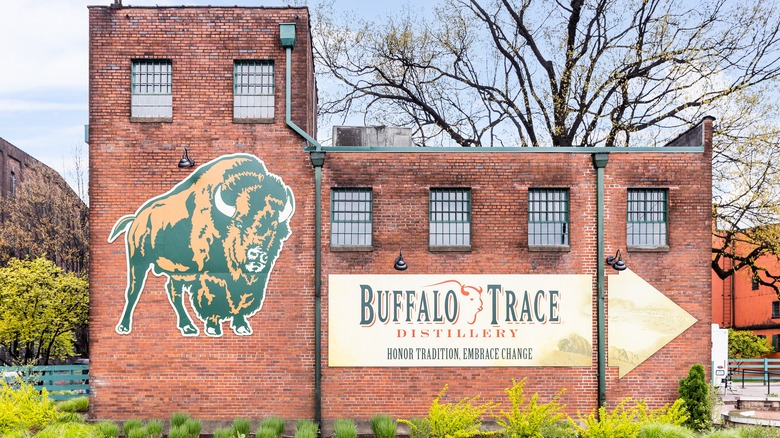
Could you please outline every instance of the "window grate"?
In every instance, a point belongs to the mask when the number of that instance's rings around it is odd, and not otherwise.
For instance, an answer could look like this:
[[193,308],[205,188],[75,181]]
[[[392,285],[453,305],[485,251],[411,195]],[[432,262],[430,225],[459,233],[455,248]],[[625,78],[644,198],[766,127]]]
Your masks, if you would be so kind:
[[372,188],[333,188],[331,192],[331,246],[372,246],[372,223],[373,219],[372,204]]
[[274,114],[274,66],[273,61],[234,61],[234,118],[264,119],[273,118]]
[[569,245],[569,189],[529,189],[528,196],[528,233],[529,245]]
[[629,189],[627,196],[627,246],[641,246],[654,247],[667,245],[667,228],[668,222],[667,191],[663,189]]
[[451,189],[430,189],[429,222],[429,246],[470,246],[471,216],[471,194],[470,189]]
[[172,117],[172,63],[168,60],[138,60],[132,62],[131,83],[131,117],[151,117],[168,118]]

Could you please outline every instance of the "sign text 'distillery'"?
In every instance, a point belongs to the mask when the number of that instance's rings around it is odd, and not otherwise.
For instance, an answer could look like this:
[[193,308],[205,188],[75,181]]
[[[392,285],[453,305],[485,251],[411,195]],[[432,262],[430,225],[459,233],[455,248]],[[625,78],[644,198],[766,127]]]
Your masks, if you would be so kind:
[[329,275],[329,366],[590,366],[592,357],[591,334],[592,278],[588,275]]

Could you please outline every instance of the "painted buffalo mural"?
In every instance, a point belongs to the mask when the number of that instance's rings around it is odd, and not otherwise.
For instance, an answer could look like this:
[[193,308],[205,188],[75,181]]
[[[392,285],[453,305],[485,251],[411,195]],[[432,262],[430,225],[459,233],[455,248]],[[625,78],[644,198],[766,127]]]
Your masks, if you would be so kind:
[[115,330],[120,334],[131,333],[133,313],[149,273],[167,276],[166,290],[178,321],[178,327],[183,336],[198,336],[199,330],[184,308],[184,296],[189,295],[192,309],[203,323],[207,336],[222,336],[222,322],[229,321],[234,334],[243,336],[252,334],[252,328],[247,319],[260,310],[264,301],[269,276],[286,240],[291,234],[289,223],[295,209],[294,197],[290,188],[277,176],[268,172],[261,159],[247,154],[234,154],[220,157],[202,166],[167,192],[145,202],[134,214],[121,217],[111,231],[108,241],[113,242],[120,234],[125,233],[128,274],[124,312]]

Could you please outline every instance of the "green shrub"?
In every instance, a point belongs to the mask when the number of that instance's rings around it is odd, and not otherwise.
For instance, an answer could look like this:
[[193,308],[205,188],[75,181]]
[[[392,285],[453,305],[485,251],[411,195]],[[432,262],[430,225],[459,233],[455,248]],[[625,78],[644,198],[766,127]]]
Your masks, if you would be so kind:
[[17,429],[28,430],[34,432],[42,429],[57,419],[60,415],[53,401],[48,398],[48,393],[45,388],[40,393],[31,385],[18,380],[13,387],[0,378],[0,436]]
[[62,412],[78,412],[83,413],[88,412],[89,406],[89,398],[85,396],[71,399],[60,402],[57,405],[58,410]]
[[357,427],[353,420],[347,419],[336,419],[334,422],[333,438],[357,438]]
[[399,420],[409,425],[409,432],[410,438],[429,438],[431,435],[431,427],[430,423],[427,418],[414,418],[407,420]]
[[224,428],[219,428],[214,430],[213,434],[213,438],[233,438],[235,437],[234,430],[232,427],[222,427]]
[[744,426],[737,429],[740,438],[778,438],[778,430],[773,427],[766,427],[760,426],[754,425],[756,426]]
[[508,437],[541,438],[546,438],[542,433],[544,428],[555,426],[561,419],[565,418],[563,411],[565,407],[558,402],[563,390],[553,397],[549,403],[538,403],[538,396],[536,392],[529,400],[524,394],[525,379],[518,381],[513,380],[513,386],[504,390],[512,405],[511,411],[500,410],[500,416],[496,417],[496,424],[502,429],[502,435]]
[[99,434],[102,438],[118,438],[119,434],[119,426],[115,423],[111,421],[105,421],[94,424],[94,426],[97,430]]
[[638,438],[695,438],[695,434],[692,430],[680,425],[677,425],[665,423],[648,423],[641,426],[638,432]]
[[281,437],[284,431],[285,424],[283,419],[276,417],[271,417],[264,419],[260,422],[259,429],[267,428],[274,431],[276,438]]
[[243,418],[235,418],[233,424],[233,428],[238,436],[248,436],[250,432],[251,428],[251,423],[249,419]]
[[574,427],[573,427],[567,422],[563,421],[559,421],[554,424],[549,424],[542,426],[541,433],[544,438],[578,438],[578,434]]
[[390,416],[384,415],[376,415],[370,419],[370,427],[375,438],[395,438],[397,430],[397,424]]
[[149,434],[147,429],[144,425],[139,427],[131,428],[128,434],[126,434],[126,438],[148,438]]
[[186,421],[190,418],[189,414],[185,413],[178,412],[171,415],[170,424],[171,422],[171,428],[179,427],[180,426],[184,425]]
[[651,410],[647,408],[644,402],[630,399],[624,399],[611,411],[607,411],[604,407],[598,409],[598,419],[593,411],[586,417],[578,415],[580,421],[576,422],[569,417],[570,423],[577,431],[581,438],[628,437],[636,437],[641,427],[651,423],[661,423],[677,425],[683,424],[688,418],[687,414],[683,406],[683,402],[680,398],[670,406],[665,406],[656,410]]
[[740,435],[738,429],[722,429],[720,430],[709,431],[701,435],[702,438],[740,438]]
[[202,424],[200,420],[190,418],[185,421],[184,425],[187,431],[187,436],[190,438],[199,438],[202,427]]
[[13,431],[11,431],[1,436],[4,438],[32,438],[33,434],[26,430],[18,429]]
[[63,423],[85,423],[84,419],[81,414],[73,412],[68,412],[61,414],[57,421]]
[[35,435],[36,438],[61,438],[65,437],[70,438],[100,438],[99,431],[95,428],[89,425],[82,423],[53,423],[48,426]]
[[163,425],[161,420],[149,420],[146,426],[148,434],[150,438],[162,438],[163,434],[162,431]]
[[297,421],[296,425],[295,438],[316,438],[318,434],[318,425],[310,420],[301,419]]
[[279,438],[281,435],[277,433],[277,431],[276,430],[269,427],[263,426],[261,425],[257,430],[255,436],[256,434],[256,438]]
[[[496,405],[491,403],[478,404],[479,396],[462,399],[454,404],[443,404],[439,402],[449,387],[447,385],[433,401],[428,413],[426,428],[430,428],[429,437],[434,438],[468,438],[480,434],[481,419],[485,414],[490,413]],[[410,433],[419,434],[414,429],[419,426],[407,420],[398,420],[410,426]]]
[[168,438],[188,438],[188,431],[186,425],[182,424],[178,426],[171,427],[168,434]]
[[681,399],[685,401],[685,408],[689,415],[689,419],[684,423],[688,427],[698,431],[707,430],[712,427],[712,416],[710,400],[710,389],[705,379],[705,372],[704,367],[700,364],[695,364],[690,369],[687,377],[679,381],[679,387],[678,391]]
[[125,437],[128,437],[131,430],[143,427],[143,422],[139,419],[129,419],[124,422],[123,426],[123,430]]

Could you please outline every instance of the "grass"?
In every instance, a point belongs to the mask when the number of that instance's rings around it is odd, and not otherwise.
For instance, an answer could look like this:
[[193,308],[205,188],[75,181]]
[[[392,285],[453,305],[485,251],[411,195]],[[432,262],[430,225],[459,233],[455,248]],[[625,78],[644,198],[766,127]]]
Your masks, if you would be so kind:
[[347,419],[337,419],[334,423],[334,427],[333,438],[357,438],[357,427],[353,420]]
[[251,427],[251,423],[249,419],[243,418],[235,418],[233,424],[233,428],[238,435],[248,436],[250,432]]
[[[281,436],[284,431],[285,423],[283,419],[276,417],[270,417],[262,420],[259,425],[258,434],[260,430],[265,428],[270,430],[274,433],[277,438]],[[265,437],[268,438],[274,438],[272,437]]]
[[89,407],[89,397],[79,397],[60,402],[56,405],[58,410],[62,412],[75,412],[84,413],[88,411]]
[[370,422],[372,432],[376,438],[395,438],[397,429],[397,424],[390,416],[384,415],[375,415]]

